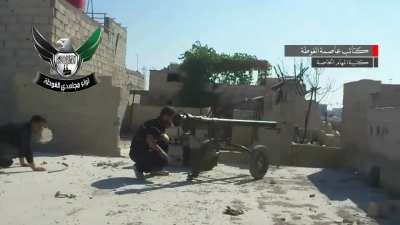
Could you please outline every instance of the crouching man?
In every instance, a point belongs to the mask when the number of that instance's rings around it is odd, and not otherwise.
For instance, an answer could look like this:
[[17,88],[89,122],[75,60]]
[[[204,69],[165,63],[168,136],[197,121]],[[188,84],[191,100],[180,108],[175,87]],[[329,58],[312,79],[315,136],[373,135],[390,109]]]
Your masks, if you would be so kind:
[[45,171],[45,169],[41,167],[36,166],[34,162],[33,155],[31,148],[31,141],[33,137],[40,137],[43,128],[47,126],[47,122],[45,118],[36,115],[31,118],[29,122],[20,124],[10,123],[0,126],[0,168],[5,168],[10,167],[13,163],[13,158],[19,158],[19,162],[21,166],[26,167],[30,167],[34,171]]
[[138,179],[143,179],[144,177],[143,173],[151,173],[151,175],[168,175],[168,173],[162,170],[168,163],[168,151],[169,139],[165,132],[172,124],[173,119],[175,115],[175,110],[170,107],[163,107],[158,118],[147,121],[141,126],[140,126],[131,143],[130,158],[136,163],[134,167],[135,174]]

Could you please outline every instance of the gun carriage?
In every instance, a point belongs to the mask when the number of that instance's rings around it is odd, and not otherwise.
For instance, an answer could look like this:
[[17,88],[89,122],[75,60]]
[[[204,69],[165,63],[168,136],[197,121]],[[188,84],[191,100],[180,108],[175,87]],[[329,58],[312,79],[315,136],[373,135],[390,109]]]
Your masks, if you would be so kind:
[[[255,129],[264,129],[279,130],[279,122],[273,121],[246,120],[236,119],[214,118],[202,116],[195,116],[190,114],[180,113],[176,117],[174,122],[176,126],[182,126],[184,133],[181,140],[184,153],[184,161],[191,171],[188,176],[188,180],[191,180],[197,177],[201,172],[213,169],[217,164],[220,150],[225,150],[243,152],[249,154],[249,170],[251,175],[256,179],[260,179],[264,177],[267,171],[269,166],[268,151],[265,145],[246,146],[234,144],[220,132],[223,128],[236,126],[251,127]],[[200,129],[207,130],[205,137],[201,137],[195,133]],[[253,135],[258,133],[257,131]]]

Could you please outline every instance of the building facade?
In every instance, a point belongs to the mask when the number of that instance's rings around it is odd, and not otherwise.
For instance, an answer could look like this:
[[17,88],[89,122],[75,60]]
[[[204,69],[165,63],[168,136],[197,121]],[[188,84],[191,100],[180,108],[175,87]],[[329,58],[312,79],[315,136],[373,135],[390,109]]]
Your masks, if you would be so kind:
[[400,130],[400,85],[383,84],[379,81],[369,80],[362,80],[354,82],[346,83],[344,87],[342,135],[343,145],[346,148],[348,164],[353,167],[370,176],[374,175],[379,177],[379,184],[388,190],[392,192],[400,193],[400,182],[397,178],[397,172],[400,168],[400,138],[398,134]]

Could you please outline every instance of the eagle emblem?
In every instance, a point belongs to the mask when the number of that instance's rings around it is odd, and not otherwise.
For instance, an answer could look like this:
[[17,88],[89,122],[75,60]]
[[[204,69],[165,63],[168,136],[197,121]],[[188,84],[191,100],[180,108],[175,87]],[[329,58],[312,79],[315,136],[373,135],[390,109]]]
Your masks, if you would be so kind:
[[57,72],[57,74],[64,78],[69,78],[76,74],[79,70],[82,63],[90,60],[96,51],[100,43],[101,35],[101,29],[99,28],[96,29],[89,38],[81,47],[74,51],[70,38],[63,38],[57,41],[57,49],[51,45],[35,27],[32,27],[32,34],[33,38],[34,46],[37,51],[42,59],[46,61],[50,64],[52,69]]

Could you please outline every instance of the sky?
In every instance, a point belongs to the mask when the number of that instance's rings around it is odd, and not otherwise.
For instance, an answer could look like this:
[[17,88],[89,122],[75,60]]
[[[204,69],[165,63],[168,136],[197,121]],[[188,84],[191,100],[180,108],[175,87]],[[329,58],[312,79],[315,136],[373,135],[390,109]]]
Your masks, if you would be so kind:
[[396,43],[400,41],[400,1],[396,0],[301,0],[181,0],[93,0],[94,12],[104,12],[118,21],[128,29],[127,67],[136,70],[138,57],[139,71],[144,67],[148,69],[162,69],[172,62],[180,62],[179,57],[186,49],[187,51],[196,40],[213,48],[218,52],[231,54],[237,52],[247,53],[269,61],[273,65],[285,65],[288,71],[292,71],[293,63],[310,62],[305,58],[284,57],[284,45],[293,44],[301,45],[306,44],[379,44],[379,68],[327,68],[322,71],[323,86],[333,81],[335,85],[335,91],[322,101],[332,107],[340,107],[342,102],[342,91],[343,83],[364,79],[380,80],[384,83],[400,83],[400,77],[396,66],[400,64],[398,54],[400,50],[400,44]]

